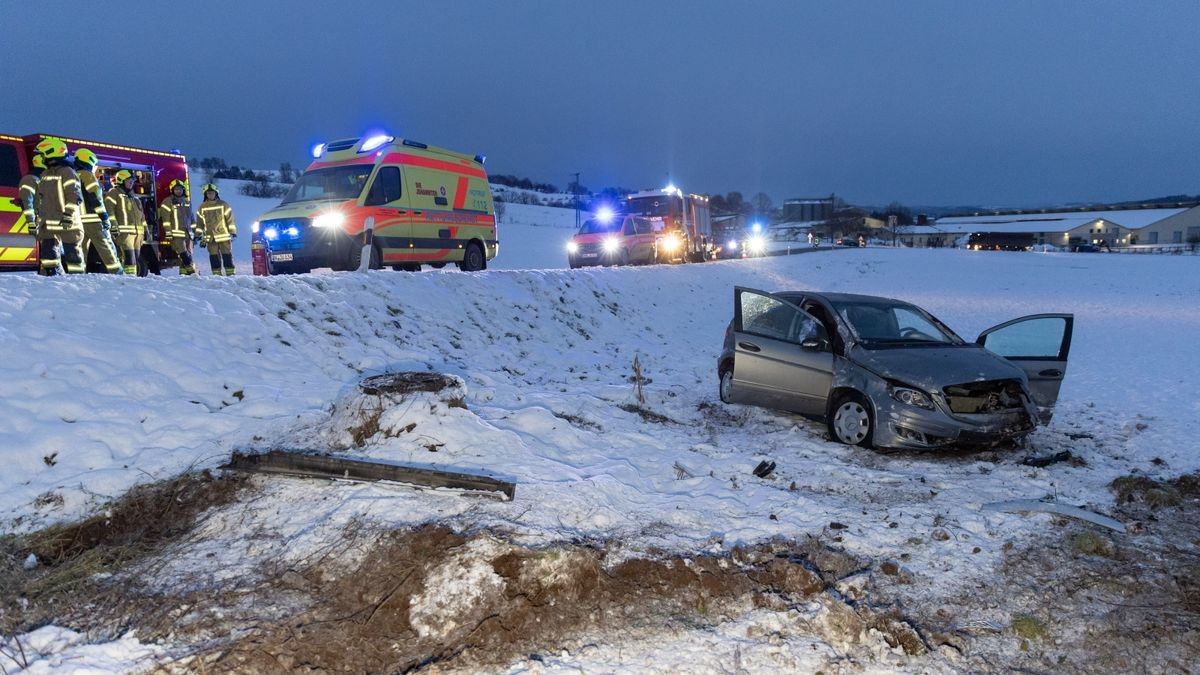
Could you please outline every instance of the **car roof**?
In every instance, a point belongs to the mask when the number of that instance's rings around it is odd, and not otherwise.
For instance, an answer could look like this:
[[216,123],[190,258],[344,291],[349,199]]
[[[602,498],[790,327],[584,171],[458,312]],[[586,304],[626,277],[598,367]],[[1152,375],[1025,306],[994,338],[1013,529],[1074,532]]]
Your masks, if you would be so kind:
[[862,294],[803,291],[786,291],[775,294],[780,297],[793,302],[804,297],[820,298],[832,303],[874,302],[883,301],[904,304],[912,304],[908,302],[882,296],[875,296]]

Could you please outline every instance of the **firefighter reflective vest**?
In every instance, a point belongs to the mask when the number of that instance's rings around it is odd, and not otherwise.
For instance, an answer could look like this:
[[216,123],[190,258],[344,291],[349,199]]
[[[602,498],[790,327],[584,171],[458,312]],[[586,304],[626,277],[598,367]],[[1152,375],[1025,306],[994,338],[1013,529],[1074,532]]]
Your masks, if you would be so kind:
[[28,174],[21,178],[18,189],[18,198],[21,210],[27,226],[29,234],[36,236],[37,232],[37,218],[38,206],[36,197],[40,179],[38,175]]
[[168,237],[173,238],[190,238],[195,224],[195,219],[189,202],[186,197],[178,199],[172,194],[164,200],[158,210],[159,218]]
[[145,217],[140,200],[126,192],[122,187],[115,186],[106,193],[105,204],[113,223],[112,228],[117,235],[124,236],[136,236],[141,233],[145,225]]
[[206,243],[228,242],[237,232],[232,210],[229,204],[218,198],[216,200],[204,200],[197,211],[197,234],[204,237]]
[[78,171],[79,180],[82,188],[83,204],[83,211],[82,220],[85,224],[89,222],[98,222],[107,221],[109,217],[104,202],[104,194],[99,182],[91,170],[83,169]]
[[79,211],[82,197],[78,175],[74,169],[60,160],[52,160],[44,171],[37,188],[36,198],[40,209],[37,215],[40,236],[45,237],[70,230],[83,230]]

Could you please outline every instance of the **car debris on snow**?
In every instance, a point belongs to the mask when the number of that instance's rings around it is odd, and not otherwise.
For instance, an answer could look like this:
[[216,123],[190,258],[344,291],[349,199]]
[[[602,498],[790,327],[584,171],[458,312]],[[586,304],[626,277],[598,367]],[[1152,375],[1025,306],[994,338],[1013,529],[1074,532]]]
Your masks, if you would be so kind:
[[981,506],[983,511],[1016,513],[1025,512],[1046,512],[1076,518],[1120,532],[1127,532],[1126,525],[1115,519],[1075,506],[1052,501],[1044,501],[1028,499],[1019,499],[988,503]]
[[1039,456],[1031,455],[1024,458],[1021,463],[1026,466],[1039,467],[1045,467],[1055,463],[1063,462],[1072,459],[1073,455],[1070,450],[1064,450],[1055,454]]

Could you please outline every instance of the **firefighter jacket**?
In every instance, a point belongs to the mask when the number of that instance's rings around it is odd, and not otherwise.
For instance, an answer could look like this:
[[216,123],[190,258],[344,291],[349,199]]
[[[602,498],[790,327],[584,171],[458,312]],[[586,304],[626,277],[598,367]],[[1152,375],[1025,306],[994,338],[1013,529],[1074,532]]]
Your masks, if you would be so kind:
[[191,238],[195,223],[195,219],[190,203],[186,197],[179,199],[172,195],[165,198],[158,210],[159,219],[168,237],[173,238]]
[[82,196],[78,175],[72,167],[60,159],[49,160],[37,187],[36,198],[38,205],[37,217],[40,236],[44,237],[71,230],[82,230],[82,223],[80,219],[80,207]]
[[37,191],[40,180],[39,174],[32,173],[21,177],[18,188],[18,203],[27,225],[30,235],[37,235],[37,214],[38,210]]
[[238,234],[232,210],[228,203],[220,199],[218,194],[218,199],[203,201],[197,211],[197,235],[203,237],[205,243],[209,244],[230,241],[233,235]]
[[143,232],[146,222],[140,199],[129,193],[119,186],[114,186],[105,194],[105,205],[112,221],[112,231],[119,236],[137,236]]
[[104,202],[105,198],[101,185],[91,170],[81,169],[78,174],[82,190],[83,202],[83,209],[82,220],[85,224],[89,222],[102,222],[108,225],[109,217]]

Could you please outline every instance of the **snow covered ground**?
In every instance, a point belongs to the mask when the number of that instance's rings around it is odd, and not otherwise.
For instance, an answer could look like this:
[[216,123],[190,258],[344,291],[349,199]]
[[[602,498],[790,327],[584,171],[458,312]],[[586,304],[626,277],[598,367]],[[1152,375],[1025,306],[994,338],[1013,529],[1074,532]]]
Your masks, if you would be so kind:
[[[204,522],[194,542],[151,581],[165,586],[214,584],[220,578],[252,574],[266,560],[304,560],[353,522],[391,528],[437,521],[458,529],[495,531],[524,546],[569,541],[610,541],[633,555],[649,550],[719,552],[777,537],[836,534],[845,551],[877,561],[905,552],[904,566],[929,592],[947,596],[986,587],[1008,544],[1044,529],[1050,517],[981,512],[983,502],[1054,495],[1062,501],[1110,512],[1112,479],[1134,472],[1165,477],[1199,469],[1200,359],[1189,344],[1200,331],[1200,277],[1191,258],[879,249],[856,249],[695,265],[612,269],[507,271],[514,268],[560,267],[573,219],[510,204],[500,256],[490,272],[344,273],[273,278],[154,278],[0,276],[0,335],[22,355],[0,363],[0,514],[6,531],[23,531],[85,514],[133,485],[223,463],[234,450],[279,447],[345,450],[353,455],[486,473],[518,483],[515,501],[500,502],[384,486],[283,480],[266,483],[254,509],[221,509]],[[775,290],[807,288],[888,295],[924,306],[967,338],[1010,318],[1040,312],[1074,312],[1076,320],[1071,360],[1054,422],[1029,441],[1034,453],[1072,449],[1085,463],[1037,469],[1018,463],[1025,450],[970,455],[881,455],[828,442],[820,424],[794,416],[718,403],[715,365],[736,285]],[[464,379],[465,409],[428,395],[381,418],[382,432],[359,449],[330,415],[366,375],[399,370],[436,370]],[[610,668],[670,660],[670,651],[609,637],[590,653],[556,660],[558,667]],[[728,624],[723,631],[677,634],[670,643],[697,653],[730,650],[745,640],[747,627]],[[793,635],[780,653],[818,650],[829,661],[750,659],[757,670],[836,663],[838,648]],[[646,404],[638,404],[631,379],[635,356],[644,373]],[[770,458],[779,468],[765,480],[750,475],[758,461]],[[249,225],[254,204],[234,201],[241,223]],[[147,659],[161,653],[157,645],[139,645]],[[1009,620],[1002,606],[989,620]],[[765,631],[778,616],[756,622]]]

